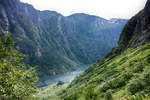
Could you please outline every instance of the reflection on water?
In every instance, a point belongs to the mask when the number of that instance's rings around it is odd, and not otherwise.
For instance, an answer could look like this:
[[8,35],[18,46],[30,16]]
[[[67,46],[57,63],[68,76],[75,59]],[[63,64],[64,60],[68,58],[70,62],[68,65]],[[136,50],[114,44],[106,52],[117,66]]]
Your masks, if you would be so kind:
[[46,86],[46,85],[54,83],[60,81],[65,83],[69,83],[77,76],[83,72],[87,69],[89,65],[85,65],[76,70],[72,72],[69,72],[64,74],[51,76],[47,76],[41,77],[38,83],[37,82],[37,86],[40,86],[38,87],[42,86]]

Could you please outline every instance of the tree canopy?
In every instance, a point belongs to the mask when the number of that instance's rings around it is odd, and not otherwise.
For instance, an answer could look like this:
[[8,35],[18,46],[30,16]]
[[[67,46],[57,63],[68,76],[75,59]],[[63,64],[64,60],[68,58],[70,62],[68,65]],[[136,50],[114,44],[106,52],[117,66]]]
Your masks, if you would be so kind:
[[0,98],[3,100],[28,100],[32,99],[33,96],[36,91],[36,89],[34,86],[38,79],[37,75],[36,77],[36,72],[35,68],[34,68],[29,65],[24,64],[23,61],[25,58],[27,56],[19,52],[19,48],[17,47],[15,47],[15,43],[12,38],[11,34],[9,34],[5,35],[1,33],[0,36]]

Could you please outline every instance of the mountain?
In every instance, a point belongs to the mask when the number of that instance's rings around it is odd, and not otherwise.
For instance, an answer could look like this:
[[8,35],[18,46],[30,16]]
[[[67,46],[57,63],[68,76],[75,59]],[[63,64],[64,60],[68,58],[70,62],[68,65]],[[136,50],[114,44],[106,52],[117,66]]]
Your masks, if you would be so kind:
[[145,10],[140,11],[137,15],[132,18],[124,28],[123,33],[122,31],[119,43],[119,46],[124,48],[133,47],[138,47],[140,45],[148,43],[150,40],[150,33],[149,28],[150,24],[149,19],[150,21],[150,3],[149,3],[150,1],[148,0],[146,5],[144,9]]
[[39,73],[39,76],[56,74],[63,73],[77,69],[80,65],[85,64],[89,64],[95,62],[99,58],[106,55],[109,50],[116,45],[121,31],[127,21],[122,19],[108,20],[95,16],[80,13],[65,17],[62,15],[54,11],[39,11],[35,9],[29,4],[22,3],[18,0],[0,0],[0,29],[2,33],[6,33],[11,32],[13,37],[16,41],[16,45],[20,47],[21,51],[22,52],[28,55],[28,58],[24,61],[32,66],[36,66]]
[[[77,77],[75,79],[63,93],[59,95],[63,100],[149,100],[150,89],[149,85],[150,79],[150,42],[150,0],[148,0],[145,6],[145,8],[136,15],[129,20],[125,26],[122,32],[117,46],[112,49],[106,56],[98,60],[87,69],[84,73]],[[115,19],[112,19],[111,22],[116,22]]]

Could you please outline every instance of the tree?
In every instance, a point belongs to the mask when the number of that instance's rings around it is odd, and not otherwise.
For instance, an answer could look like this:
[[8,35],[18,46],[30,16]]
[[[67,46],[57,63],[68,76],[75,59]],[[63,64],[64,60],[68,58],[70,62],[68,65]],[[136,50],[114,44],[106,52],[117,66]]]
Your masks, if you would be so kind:
[[9,33],[8,35],[0,34],[0,98],[3,100],[28,100],[32,99],[33,95],[36,91],[35,87],[34,86],[38,79],[35,73],[37,73],[36,72],[35,68],[32,67],[23,63],[23,61],[25,58],[27,56],[19,52],[19,48],[14,46],[15,44],[13,40],[11,35]]

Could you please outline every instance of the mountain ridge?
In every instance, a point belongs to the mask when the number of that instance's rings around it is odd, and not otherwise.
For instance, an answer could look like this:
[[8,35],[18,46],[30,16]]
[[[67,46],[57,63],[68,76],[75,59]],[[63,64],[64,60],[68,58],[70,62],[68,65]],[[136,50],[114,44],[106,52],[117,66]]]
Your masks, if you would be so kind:
[[106,56],[98,60],[87,69],[84,73],[77,77],[73,81],[66,90],[65,92],[60,95],[61,99],[66,100],[121,100],[149,100],[149,97],[146,96],[150,94],[149,89],[149,82],[150,78],[147,76],[149,76],[150,58],[149,60],[150,54],[150,4],[150,0],[147,0],[147,2],[144,9],[130,19],[125,26],[122,31],[118,42],[118,45],[111,50]]
[[0,4],[0,30],[5,33],[11,32],[15,40],[17,45],[21,48],[21,51],[29,56],[25,61],[29,64],[33,66],[37,66],[38,72],[42,75],[46,74],[51,75],[56,71],[56,74],[74,70],[75,69],[82,64],[88,64],[93,62],[100,57],[104,56],[113,46],[117,44],[118,37],[121,30],[126,22],[126,21],[122,22],[119,24],[111,23],[102,23],[100,16],[96,18],[92,16],[78,16],[78,19],[74,16],[70,17],[66,17],[54,11],[38,11],[31,5],[26,4],[22,3],[18,0],[2,0]]

